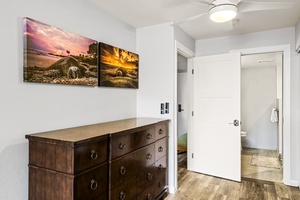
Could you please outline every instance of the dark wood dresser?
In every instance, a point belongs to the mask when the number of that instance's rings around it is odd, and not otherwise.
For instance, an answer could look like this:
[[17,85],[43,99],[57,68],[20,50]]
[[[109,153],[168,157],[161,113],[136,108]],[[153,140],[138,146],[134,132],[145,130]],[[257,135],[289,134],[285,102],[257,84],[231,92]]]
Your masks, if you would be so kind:
[[29,200],[61,200],[82,199],[87,200],[91,199],[108,200],[146,200],[163,199],[168,195],[167,186],[168,136],[168,120],[145,118],[135,118],[66,129],[26,135],[26,137],[29,141]]

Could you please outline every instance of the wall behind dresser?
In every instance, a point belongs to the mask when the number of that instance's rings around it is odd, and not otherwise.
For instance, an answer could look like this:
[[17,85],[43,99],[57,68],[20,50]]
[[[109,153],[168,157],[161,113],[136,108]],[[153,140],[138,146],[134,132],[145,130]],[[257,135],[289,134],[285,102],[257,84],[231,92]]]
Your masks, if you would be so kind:
[[136,90],[130,89],[92,88],[90,87],[25,83],[23,81],[23,54],[22,17],[29,17],[37,20],[89,38],[111,44],[131,51],[136,53],[136,29],[112,17],[100,12],[84,0],[53,0],[49,1],[39,0],[10,0],[0,4],[0,21],[1,33],[0,42],[1,46],[0,51],[0,166],[0,199],[28,199],[28,143],[25,139],[25,134],[95,123],[133,117],[136,117]]

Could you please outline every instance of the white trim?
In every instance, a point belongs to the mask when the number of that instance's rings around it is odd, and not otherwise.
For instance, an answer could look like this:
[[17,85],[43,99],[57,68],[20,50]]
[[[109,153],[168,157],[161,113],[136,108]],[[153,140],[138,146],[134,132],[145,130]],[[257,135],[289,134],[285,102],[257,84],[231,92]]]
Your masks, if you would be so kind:
[[172,194],[176,194],[175,193],[177,190],[177,188],[173,187],[169,187],[169,188],[168,192]]
[[174,151],[173,155],[168,155],[173,157],[174,163],[169,163],[169,166],[173,165],[174,167],[174,174],[170,173],[171,172],[170,167],[168,172],[169,176],[174,176],[174,182],[170,182],[170,178],[169,181],[169,192],[173,194],[177,191],[178,184],[177,175],[177,167],[178,169],[177,162],[177,53],[178,53],[187,58],[193,58],[195,53],[181,43],[176,40],[175,39],[174,58],[174,68],[175,66],[173,77],[174,75],[174,89],[173,94],[174,92],[174,96],[173,103],[174,101],[173,110],[173,133],[169,134],[173,134],[174,142]]
[[[175,41],[175,46],[176,48],[174,49],[177,49],[177,52],[178,53],[187,58],[191,58],[195,56],[193,55],[196,54],[181,43],[177,41]],[[177,56],[177,55],[176,53],[176,58]]]
[[282,51],[283,53],[283,80],[283,116],[284,120],[283,127],[283,184],[293,186],[298,186],[298,181],[292,180],[291,177],[291,151],[290,147],[291,141],[291,134],[290,130],[291,124],[290,119],[290,115],[291,106],[290,108],[291,96],[290,94],[291,90],[290,86],[291,74],[291,45],[279,45],[277,46],[271,46],[254,48],[246,49],[242,49],[230,51],[230,52],[234,52],[238,51],[242,54],[249,54],[262,53],[277,52]]
[[[188,62],[188,104],[187,108],[188,116],[188,133],[193,133],[194,132],[193,128],[194,126],[194,122],[192,114],[193,110],[194,100],[193,102],[194,96],[194,92],[193,94],[194,88],[194,77],[192,73],[192,72],[194,69],[194,59],[189,59]],[[187,138],[187,149],[189,150],[187,154],[187,168],[188,170],[192,170],[191,166],[193,166],[193,164],[192,153],[194,152],[193,145],[190,145],[192,140],[191,134]]]

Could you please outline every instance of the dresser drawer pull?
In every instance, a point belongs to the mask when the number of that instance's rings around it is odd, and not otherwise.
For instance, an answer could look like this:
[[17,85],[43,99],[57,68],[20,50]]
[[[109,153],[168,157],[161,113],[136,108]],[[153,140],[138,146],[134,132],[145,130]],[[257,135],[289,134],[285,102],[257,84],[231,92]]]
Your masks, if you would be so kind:
[[97,180],[96,182],[93,178],[93,180],[91,180],[90,187],[90,189],[95,190],[97,189],[98,185]]
[[93,150],[90,152],[90,157],[92,160],[96,160],[98,158],[98,154],[97,151]]
[[162,170],[163,169],[163,165],[161,164],[158,166],[159,170]]
[[126,168],[123,166],[121,166],[120,169],[120,171],[119,171],[121,175],[124,175],[126,172]]
[[148,180],[152,180],[153,177],[151,173],[148,173],[147,176]]
[[161,188],[163,184],[161,181],[158,183],[158,187]]
[[146,156],[146,159],[151,160],[152,158],[152,156],[149,152]]
[[148,133],[146,137],[147,139],[151,139],[152,138],[152,134],[150,133]]
[[158,133],[160,134],[158,135],[162,135],[164,131],[162,130],[164,129],[159,129]]
[[158,152],[163,152],[163,147],[160,146],[158,149]]
[[126,197],[126,196],[125,192],[121,191],[119,194],[119,198],[120,200],[124,200]]
[[124,143],[120,143],[119,145],[119,149],[121,149],[121,150],[126,148],[126,144]]
[[151,194],[147,194],[147,200],[152,200]]

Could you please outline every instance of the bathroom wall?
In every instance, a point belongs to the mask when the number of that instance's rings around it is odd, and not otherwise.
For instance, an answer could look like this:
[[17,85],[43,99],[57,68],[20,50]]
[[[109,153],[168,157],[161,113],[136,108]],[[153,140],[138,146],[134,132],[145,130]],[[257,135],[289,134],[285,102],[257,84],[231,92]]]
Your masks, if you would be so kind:
[[275,66],[273,67],[256,67],[242,68],[241,73],[241,112],[242,130],[247,131],[247,137],[242,140],[242,146],[247,147],[265,149],[270,149],[274,150],[277,149],[278,136],[277,123],[272,123],[270,120],[271,112],[272,108],[276,107],[277,101],[276,95],[277,83],[277,71]]

